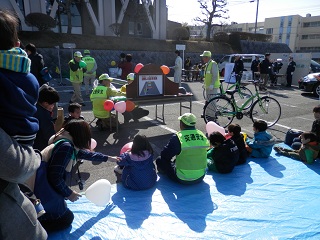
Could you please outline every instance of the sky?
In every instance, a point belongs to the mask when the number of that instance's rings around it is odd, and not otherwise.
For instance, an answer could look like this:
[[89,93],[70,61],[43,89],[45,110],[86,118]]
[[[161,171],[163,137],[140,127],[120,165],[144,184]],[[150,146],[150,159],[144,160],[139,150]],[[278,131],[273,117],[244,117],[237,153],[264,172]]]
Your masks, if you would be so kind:
[[[258,17],[258,22],[264,22],[265,18],[293,15],[300,15],[304,17],[309,13],[313,16],[320,16],[320,0],[259,0]],[[198,16],[201,17],[200,5],[197,0],[165,0],[168,7],[168,20],[174,21],[182,23],[186,22],[190,25],[199,25],[199,23],[194,22],[193,19]],[[228,4],[225,9],[228,9],[229,19],[226,20],[222,19],[223,22],[232,23],[230,22],[245,23],[254,23],[256,19],[257,0],[251,3],[250,0],[227,0]],[[221,20],[219,20],[213,23],[220,23]]]

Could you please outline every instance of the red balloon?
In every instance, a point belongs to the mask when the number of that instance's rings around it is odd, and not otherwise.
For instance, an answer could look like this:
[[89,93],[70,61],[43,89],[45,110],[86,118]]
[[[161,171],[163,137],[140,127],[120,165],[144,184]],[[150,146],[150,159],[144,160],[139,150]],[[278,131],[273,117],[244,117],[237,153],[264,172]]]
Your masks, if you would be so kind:
[[126,111],[129,112],[134,111],[132,110],[136,107],[135,106],[134,102],[127,100],[126,103]]
[[121,148],[120,152],[120,156],[123,152],[124,153],[129,151],[133,148],[132,147],[133,142],[130,142],[126,144]]
[[134,71],[135,73],[139,73],[139,71],[145,66],[141,63],[139,63],[135,66]]
[[106,100],[104,103],[104,109],[107,111],[111,111],[112,110],[114,106],[114,102],[110,100]]
[[169,74],[170,70],[168,66],[164,65],[163,65],[160,67],[164,75],[165,73],[165,75]]

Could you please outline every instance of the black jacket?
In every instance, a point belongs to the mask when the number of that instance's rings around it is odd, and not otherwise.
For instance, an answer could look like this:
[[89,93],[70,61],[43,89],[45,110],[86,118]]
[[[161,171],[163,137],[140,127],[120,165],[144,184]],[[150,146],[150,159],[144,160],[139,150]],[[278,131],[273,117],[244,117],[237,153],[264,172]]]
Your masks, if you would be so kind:
[[271,65],[272,65],[270,61],[266,58],[259,64],[260,68],[260,73],[263,74],[268,74],[270,73]]
[[36,77],[38,81],[40,86],[41,86],[46,82],[44,82],[40,73],[40,72],[45,66],[44,62],[43,57],[41,54],[37,53],[33,54],[31,54],[28,56],[31,61],[31,67],[30,72]]
[[236,136],[235,135],[231,137],[231,138],[237,146],[239,151],[239,158],[236,164],[237,165],[243,164],[246,163],[247,157],[247,151],[245,147],[245,143],[244,138],[242,134]]
[[234,65],[233,72],[235,72],[237,74],[242,74],[242,73],[244,69],[243,61],[240,59],[238,61],[237,59],[234,63]]
[[290,73],[295,71],[296,63],[293,61],[291,61],[288,66],[287,69],[286,73],[288,74],[292,74]]
[[258,65],[259,67],[260,61],[261,60],[253,60],[251,64],[251,71],[256,72],[260,71],[259,70]]

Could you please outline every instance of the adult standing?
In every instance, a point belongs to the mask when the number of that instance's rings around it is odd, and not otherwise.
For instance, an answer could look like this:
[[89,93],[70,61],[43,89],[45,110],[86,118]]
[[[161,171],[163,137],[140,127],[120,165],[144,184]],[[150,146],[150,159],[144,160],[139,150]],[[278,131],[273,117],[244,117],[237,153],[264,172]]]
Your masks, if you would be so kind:
[[257,80],[256,77],[255,73],[259,72],[259,65],[260,63],[259,56],[255,56],[255,58],[252,62],[251,64],[252,78],[253,80]]
[[266,87],[268,82],[270,70],[271,70],[272,64],[270,61],[270,53],[266,53],[265,55],[265,59],[259,64],[260,72],[260,76],[263,82],[260,84],[259,89],[259,90],[264,91],[268,90],[267,89]]
[[80,59],[83,57],[80,51],[76,51],[74,54],[74,59],[70,60],[68,64],[70,69],[70,80],[72,84],[74,91],[74,92],[71,98],[70,103],[76,102],[82,105],[83,106],[85,106],[82,96],[81,91],[81,85],[83,81],[84,72],[86,72],[86,70],[87,66],[85,62]]
[[176,55],[175,64],[173,67],[170,68],[174,69],[174,82],[179,84],[179,87],[181,87],[181,83],[182,67],[182,58],[180,56],[180,52],[181,51],[177,50],[175,52]]
[[42,86],[45,82],[42,77],[41,73],[40,73],[41,71],[45,66],[44,60],[42,55],[38,53],[35,45],[31,43],[30,43],[25,46],[26,53],[27,51],[28,56],[31,61],[31,67],[30,71],[37,79],[39,83],[39,86]]
[[[97,64],[94,58],[90,56],[90,50],[86,50],[88,49],[84,50],[84,56],[82,60],[86,63],[87,67],[86,73],[85,71],[84,74],[84,81],[86,93],[86,95],[90,95],[88,94],[91,93],[91,83],[92,85],[96,77]],[[90,90],[90,92],[88,91]],[[90,86],[90,89],[89,88]]]
[[191,58],[188,56],[184,63],[184,67],[185,73],[186,76],[188,81],[190,80],[190,72],[192,65]]
[[[205,175],[207,166],[206,161],[207,150],[209,147],[209,141],[203,132],[195,128],[196,122],[196,116],[191,113],[186,113],[178,118],[180,121],[180,131],[173,135],[167,144],[161,152],[160,156],[156,159],[156,163],[158,171],[165,174],[174,181],[184,184],[195,184],[201,182]],[[173,157],[176,159],[172,162]]]
[[133,64],[131,63],[132,59],[132,55],[130,54],[126,54],[125,59],[125,61],[121,61],[118,65],[118,67],[122,69],[121,78],[122,80],[126,80],[127,79],[127,75],[133,71]]
[[243,62],[240,55],[236,55],[235,58],[234,66],[233,71],[236,75],[236,80],[239,84],[240,83],[242,76],[244,68]]
[[[47,234],[37,219],[37,214],[34,206],[20,190],[18,183],[22,183],[32,176],[40,164],[41,158],[39,154],[36,154],[32,147],[28,144],[22,144],[9,135],[0,127],[0,140],[1,144],[0,149],[0,223],[0,240],[21,239],[25,239],[29,240],[38,239],[40,240],[47,239]],[[19,24],[18,20],[13,13],[0,10],[0,25],[1,67],[1,79],[6,81],[12,92],[8,92],[2,91],[1,93],[4,97],[10,94],[18,97],[22,95],[30,101],[30,105],[24,114],[29,114],[31,103],[37,96],[38,85],[35,77],[28,73],[30,61],[25,53],[22,49],[18,48],[19,44],[18,33],[17,31]],[[22,84],[25,80],[31,83],[25,84],[34,94],[33,98],[22,90],[19,95],[17,88],[21,87],[24,89],[22,85],[14,86],[16,81]],[[14,124],[11,120],[12,127],[20,128],[26,125],[14,126],[20,116],[7,111],[1,118],[8,116],[15,119]],[[25,108],[26,105],[19,106],[20,102],[10,102],[16,107],[13,109],[21,108]],[[2,101],[1,111],[5,111],[7,105]],[[30,118],[25,117],[25,121],[31,125]],[[10,64],[5,64],[5,59],[10,59]],[[19,73],[12,70],[20,69]],[[9,89],[2,86],[2,90]],[[6,77],[11,73],[11,78]],[[15,52],[16,54],[9,53]]]
[[296,63],[293,61],[293,57],[291,56],[290,55],[289,60],[288,66],[286,71],[287,79],[287,85],[286,85],[287,87],[291,87],[292,83],[292,77],[296,67]]
[[206,101],[209,101],[211,98],[211,96],[218,93],[221,83],[220,84],[219,69],[217,63],[211,59],[211,52],[209,51],[205,51],[200,55],[202,59],[205,64],[204,79],[204,83],[206,94]]

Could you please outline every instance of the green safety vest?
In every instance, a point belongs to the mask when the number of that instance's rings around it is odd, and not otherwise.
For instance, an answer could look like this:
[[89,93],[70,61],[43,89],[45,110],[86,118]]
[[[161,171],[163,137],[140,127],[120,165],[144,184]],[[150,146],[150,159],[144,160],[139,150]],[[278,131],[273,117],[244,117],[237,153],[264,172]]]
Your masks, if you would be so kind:
[[184,130],[177,132],[177,135],[181,145],[181,150],[180,154],[176,158],[176,173],[178,178],[182,180],[188,181],[192,181],[202,177],[205,173],[207,165],[207,150],[209,147],[209,142],[207,138],[201,131],[196,129],[190,130]]
[[218,72],[218,78],[216,79],[214,79],[214,83],[213,84],[214,88],[219,88],[221,84],[220,82],[220,78],[218,68],[217,63],[211,59],[210,59],[208,63],[206,65],[204,79],[204,83],[206,88],[208,88],[211,84],[212,86],[212,80],[213,76],[212,71],[213,64],[214,66]]
[[89,76],[94,75],[94,76],[96,75],[96,71],[91,74],[86,73],[89,72],[94,68],[95,64],[95,59],[90,56],[86,56],[81,59],[87,64],[87,72],[84,73],[84,76]]
[[110,116],[110,111],[106,111],[104,108],[104,102],[111,97],[116,97],[114,96],[120,95],[117,91],[113,90],[112,89],[102,85],[99,85],[95,88],[94,88],[90,96],[90,100],[92,101],[93,109],[93,113],[95,117],[100,118],[109,118]]
[[[70,81],[76,83],[82,83],[83,81],[83,72],[82,68],[80,68],[76,71],[75,72],[70,69]],[[75,63],[74,59],[73,59],[69,61],[69,65],[71,63],[75,64]]]

